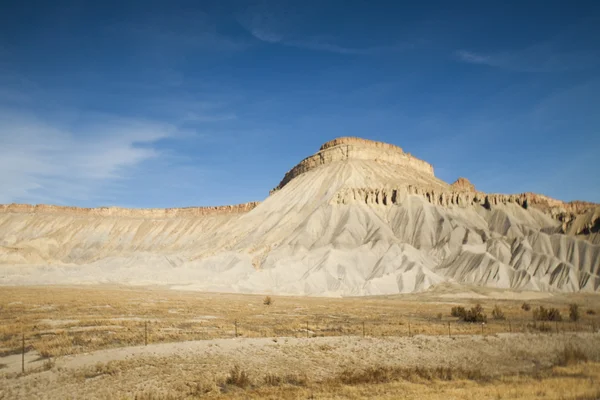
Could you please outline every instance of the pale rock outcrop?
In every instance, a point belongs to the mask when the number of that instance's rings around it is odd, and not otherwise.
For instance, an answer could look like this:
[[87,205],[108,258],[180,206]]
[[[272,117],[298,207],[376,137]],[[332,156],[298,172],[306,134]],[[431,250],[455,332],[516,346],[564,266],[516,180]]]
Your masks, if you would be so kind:
[[454,190],[475,192],[476,191],[475,187],[468,179],[461,177],[460,177],[451,185]]
[[329,296],[391,294],[424,290],[442,282],[475,284],[501,288],[553,291],[600,291],[600,205],[578,201],[567,203],[537,194],[490,194],[477,191],[464,177],[450,185],[435,177],[432,166],[392,145],[355,138],[341,138],[325,143],[316,154],[305,159],[287,173],[275,191],[263,201],[230,206],[134,210],[111,207],[89,209],[40,205],[36,206],[13,204],[0,207],[0,285],[89,283],[160,284],[179,289],[231,292],[272,293]]
[[373,141],[352,137],[344,137],[335,139],[322,145],[318,153],[306,158],[286,173],[279,185],[270,192],[272,193],[281,189],[290,181],[296,177],[304,173],[320,166],[338,161],[345,161],[354,159],[359,160],[367,160],[379,162],[384,162],[420,171],[432,176],[434,175],[433,168],[430,164],[426,162],[414,157],[409,153],[405,153],[400,147],[380,142]]
[[161,209],[132,209],[116,207],[83,208],[79,207],[60,206],[40,204],[36,205],[20,204],[12,203],[14,204],[0,205],[0,213],[22,213],[45,214],[64,214],[84,216],[117,217],[146,218],[164,218],[187,217],[194,217],[218,214],[233,214],[249,212],[257,206],[260,202],[249,202],[235,205],[204,207],[171,208]]
[[[408,185],[403,187],[389,188],[345,188],[339,191],[331,200],[331,204],[350,204],[363,203],[369,205],[395,205],[402,204],[405,200],[407,195],[420,195],[429,203],[445,207],[454,206],[464,207],[475,206],[481,206],[488,209],[498,205],[516,204],[526,209],[531,206],[550,216],[561,224],[561,232],[572,235],[590,235],[598,232],[600,224],[600,207],[592,203],[578,202],[565,203],[545,196],[528,193],[510,195],[500,194],[487,194],[470,190],[454,191],[442,191]],[[452,190],[457,186],[451,185]],[[466,186],[460,184],[461,188]]]

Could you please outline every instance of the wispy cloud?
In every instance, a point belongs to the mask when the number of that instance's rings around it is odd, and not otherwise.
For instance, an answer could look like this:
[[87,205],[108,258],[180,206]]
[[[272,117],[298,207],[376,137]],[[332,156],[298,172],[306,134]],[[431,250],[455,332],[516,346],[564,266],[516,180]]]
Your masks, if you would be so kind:
[[237,115],[233,113],[215,114],[211,115],[198,113],[190,113],[185,117],[183,118],[183,122],[195,122],[199,123],[208,122],[219,122],[237,120]]
[[116,22],[105,27],[106,33],[113,35],[115,40],[124,40],[129,41],[139,54],[148,54],[158,57],[163,53],[167,58],[179,54],[186,55],[193,51],[212,52],[236,52],[248,48],[249,41],[241,37],[222,33],[221,28],[217,19],[199,10],[191,10],[185,13],[177,13],[175,7],[164,13],[148,14],[141,13],[130,20]]
[[208,30],[192,32],[181,31],[181,32],[161,30],[155,27],[139,26],[128,26],[126,29],[131,37],[138,38],[145,43],[151,43],[153,47],[173,51],[174,49],[197,50],[230,51],[236,51],[243,50],[248,47],[248,42],[239,39],[222,35],[213,30]]
[[282,22],[275,23],[273,16],[257,14],[240,18],[240,23],[254,38],[266,43],[317,51],[349,55],[365,55],[401,51],[415,46],[411,43],[380,46],[362,47],[351,47],[338,44],[334,38],[327,36],[314,35],[302,36],[287,34],[278,31],[272,26],[278,26]]
[[161,153],[154,145],[158,141],[172,136],[176,130],[173,126],[148,121],[126,119],[103,115],[88,115],[71,124],[62,124],[38,118],[30,113],[15,112],[8,110],[0,110],[0,194],[0,203],[21,202],[43,202],[60,203],[88,200],[99,192],[104,185],[128,177],[128,170],[147,160],[160,157]]
[[263,31],[259,31],[251,30],[250,33],[256,38],[264,42],[310,50],[326,52],[349,55],[363,55],[378,54],[401,51],[413,46],[411,45],[377,46],[362,48],[347,47],[339,45],[328,39],[317,37],[311,37],[304,39],[288,39],[275,34],[268,34]]
[[137,105],[149,114],[166,118],[172,121],[177,125],[189,123],[205,123],[231,121],[238,119],[238,115],[233,111],[232,103],[234,103],[240,95],[236,94],[230,96],[226,93],[223,94],[213,93],[206,95],[204,100],[200,100],[180,91],[175,94],[167,95],[162,97],[154,96],[140,100]]
[[380,46],[376,46],[365,48],[354,48],[341,46],[323,39],[315,38],[310,38],[306,40],[292,40],[281,43],[285,45],[312,50],[328,52],[340,54],[355,55],[363,55],[380,54],[401,51],[413,46],[410,45]]
[[[48,91],[43,84],[11,71],[0,71],[0,203],[44,203],[89,206],[136,204],[140,206],[190,206],[203,199],[196,190],[187,189],[186,193],[172,194],[164,188],[178,187],[192,181],[197,184],[203,177],[212,172],[212,168],[205,166],[203,157],[190,154],[189,147],[223,140],[222,125],[233,125],[238,118],[236,103],[240,101],[239,93],[227,89],[218,83],[207,84],[187,77],[176,69],[164,67],[155,72],[157,76],[167,75],[183,83],[175,85],[170,81],[139,76],[123,82],[116,80],[107,81],[94,95],[108,105],[102,114],[93,111],[94,107],[82,107],[80,99],[89,99],[87,92],[68,87]],[[126,102],[121,96],[127,92]]]
[[600,65],[600,54],[595,47],[591,46],[587,39],[595,34],[595,28],[590,31],[591,27],[597,24],[587,21],[578,26],[568,29],[550,39],[524,48],[499,51],[476,51],[461,49],[455,52],[457,59],[463,62],[482,65],[509,70],[529,72],[555,72],[584,70]]
[[511,52],[487,53],[480,53],[464,50],[460,50],[455,53],[458,59],[467,63],[485,65],[509,70],[529,72],[557,72],[588,69],[600,65],[600,56],[597,52],[589,51],[553,52],[548,46],[540,46]]
[[456,52],[456,54],[460,60],[468,63],[493,65],[494,63],[490,56],[486,55],[477,54],[469,51],[464,50],[460,50]]

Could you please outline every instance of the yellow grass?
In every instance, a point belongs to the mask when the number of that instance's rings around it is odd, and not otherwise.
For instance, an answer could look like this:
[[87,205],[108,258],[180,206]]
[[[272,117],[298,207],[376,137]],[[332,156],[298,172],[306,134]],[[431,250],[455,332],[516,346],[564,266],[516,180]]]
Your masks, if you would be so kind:
[[[92,287],[3,287],[0,291],[0,355],[20,352],[22,331],[26,336],[27,349],[32,348],[45,357],[82,353],[100,349],[144,344],[147,323],[147,341],[151,343],[234,337],[236,323],[238,335],[242,337],[302,337],[309,336],[330,336],[363,335],[376,336],[438,335],[491,334],[500,332],[555,331],[590,331],[600,328],[600,314],[586,314],[585,310],[600,309],[597,295],[554,296],[549,298],[526,300],[533,309],[541,305],[559,308],[564,318],[568,320],[568,305],[573,302],[580,304],[582,318],[578,323],[566,322],[536,322],[532,320],[532,312],[520,309],[524,301],[517,293],[515,301],[490,298],[469,299],[446,297],[438,293],[380,297],[333,299],[271,296],[271,305],[264,305],[265,296],[168,291],[158,288],[142,288],[98,286]],[[485,326],[460,322],[449,314],[453,306],[470,307],[481,302],[489,319]],[[499,307],[505,315],[506,320],[494,320],[491,315],[494,307]],[[478,297],[494,293],[484,289],[476,289]]]
[[[323,399],[360,398],[387,399],[597,399],[600,395],[599,337],[590,333],[600,326],[599,315],[585,310],[600,310],[600,295],[545,295],[496,291],[478,288],[444,290],[412,295],[335,299],[272,296],[267,305],[264,296],[169,291],[164,289],[97,286],[92,287],[3,287],[0,291],[0,364],[21,350],[21,334],[25,332],[27,353],[34,355],[25,374],[11,367],[0,368],[0,399],[34,397],[44,392],[51,398],[112,398],[137,400],[211,398]],[[532,310],[540,306],[558,308],[566,320],[570,303],[579,303],[582,319],[577,322],[544,323],[532,321]],[[489,319],[482,332],[482,325],[465,323],[450,315],[452,306],[470,307],[481,303]],[[121,347],[143,345],[146,325],[149,344],[165,343],[136,356],[118,358]],[[201,339],[234,338],[236,323],[239,337],[269,339],[196,342],[172,351],[165,351],[166,343]],[[110,355],[97,362],[96,354],[78,356],[74,358],[60,356],[112,348]],[[505,315],[505,320],[493,320],[491,314],[496,306]],[[514,332],[536,332],[528,335],[495,335],[510,330]],[[579,331],[587,334],[554,335],[557,328],[560,332]],[[524,300],[532,306],[529,312],[521,308]],[[408,338],[409,330],[412,335],[438,335]],[[454,339],[448,339],[448,323]]]
[[[295,385],[263,386],[250,390],[231,391],[214,395],[215,398],[243,399],[248,398],[279,399],[283,398],[298,399],[312,398],[317,399],[399,399],[445,400],[450,399],[523,399],[590,400],[600,398],[600,363],[586,363],[565,367],[554,367],[542,377],[530,376],[508,376],[486,382],[464,379],[446,380],[417,378],[409,380],[399,379],[391,382],[349,385],[338,382],[315,383],[300,387]],[[176,394],[172,393],[173,398],[178,398]]]
[[595,382],[600,378],[600,368],[598,364],[581,367],[561,370],[555,369],[552,376],[541,379],[537,379],[530,377],[509,377],[489,383],[483,383],[462,380],[454,381],[431,381],[413,382],[399,381],[383,384],[342,385],[328,384],[305,388],[288,387],[278,390],[270,388],[264,388],[248,393],[238,393],[234,396],[228,395],[222,397],[233,398],[255,397],[266,398],[302,398],[306,395],[321,399],[345,398],[350,399],[370,398],[375,399],[425,399],[429,400],[440,399],[555,399],[597,399],[600,394],[600,390]]

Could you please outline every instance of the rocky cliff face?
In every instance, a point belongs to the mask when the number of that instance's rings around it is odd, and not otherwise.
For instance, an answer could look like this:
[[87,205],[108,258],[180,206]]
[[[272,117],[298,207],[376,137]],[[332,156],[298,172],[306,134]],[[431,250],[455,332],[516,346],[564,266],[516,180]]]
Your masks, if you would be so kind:
[[357,160],[366,160],[389,163],[413,169],[434,176],[433,167],[426,162],[414,157],[410,154],[403,151],[400,147],[380,142],[373,141],[352,137],[344,137],[335,139],[322,145],[318,153],[306,158],[285,174],[284,178],[276,188],[271,191],[272,193],[282,188],[289,182],[296,177],[320,166],[338,161]]
[[474,192],[476,191],[475,187],[468,179],[461,177],[460,177],[451,185],[454,190],[461,191],[465,191]]
[[159,209],[131,209],[114,207],[85,208],[64,206],[46,205],[42,204],[38,205],[16,204],[0,205],[0,213],[22,213],[45,214],[63,214],[85,216],[116,217],[147,218],[161,218],[192,217],[221,214],[228,214],[245,213],[255,208],[260,202],[251,202],[241,204],[224,206],[202,207],[173,208]]
[[402,148],[398,146],[382,142],[374,141],[360,138],[356,137],[340,137],[327,142],[322,145],[319,150],[321,151],[326,150],[330,148],[342,145],[347,145],[362,146],[381,150],[395,152],[400,153],[404,153]]
[[[337,192],[330,202],[334,204],[354,204],[361,203],[369,205],[394,205],[402,204],[408,195],[419,195],[432,204],[445,207],[452,206],[464,207],[473,206],[480,206],[490,209],[496,205],[516,204],[525,209],[532,207],[538,209],[561,223],[563,233],[568,233],[573,235],[595,233],[600,225],[600,205],[578,201],[567,203],[544,196],[531,193],[526,193],[509,195],[503,194],[490,194],[474,191],[474,187],[470,182],[466,185],[464,181],[458,185],[452,184],[452,189],[459,188],[464,189],[459,191],[442,191],[409,185],[404,187],[388,188],[345,188]],[[585,222],[580,219],[578,224],[574,224],[578,217],[585,215]]]

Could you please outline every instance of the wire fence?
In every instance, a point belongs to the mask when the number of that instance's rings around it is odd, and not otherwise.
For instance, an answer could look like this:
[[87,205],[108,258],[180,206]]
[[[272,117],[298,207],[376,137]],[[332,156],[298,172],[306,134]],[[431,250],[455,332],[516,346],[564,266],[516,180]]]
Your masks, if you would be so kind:
[[45,326],[36,325],[24,327],[20,334],[4,335],[4,341],[0,350],[0,357],[21,354],[22,372],[25,372],[25,354],[33,350],[42,358],[50,359],[57,356],[83,353],[103,349],[195,340],[292,337],[301,338],[330,337],[412,337],[418,335],[424,335],[456,337],[462,335],[494,335],[502,333],[527,333],[558,334],[570,332],[597,332],[600,325],[595,321],[537,321],[515,320],[494,320],[483,323],[467,323],[454,320],[429,320],[404,318],[397,321],[379,321],[375,319],[343,319],[334,317],[306,318],[287,318],[283,317],[269,323],[263,321],[257,322],[250,319],[240,319],[220,321],[166,321],[153,319],[129,321],[97,321],[79,322],[75,325],[49,329]]

